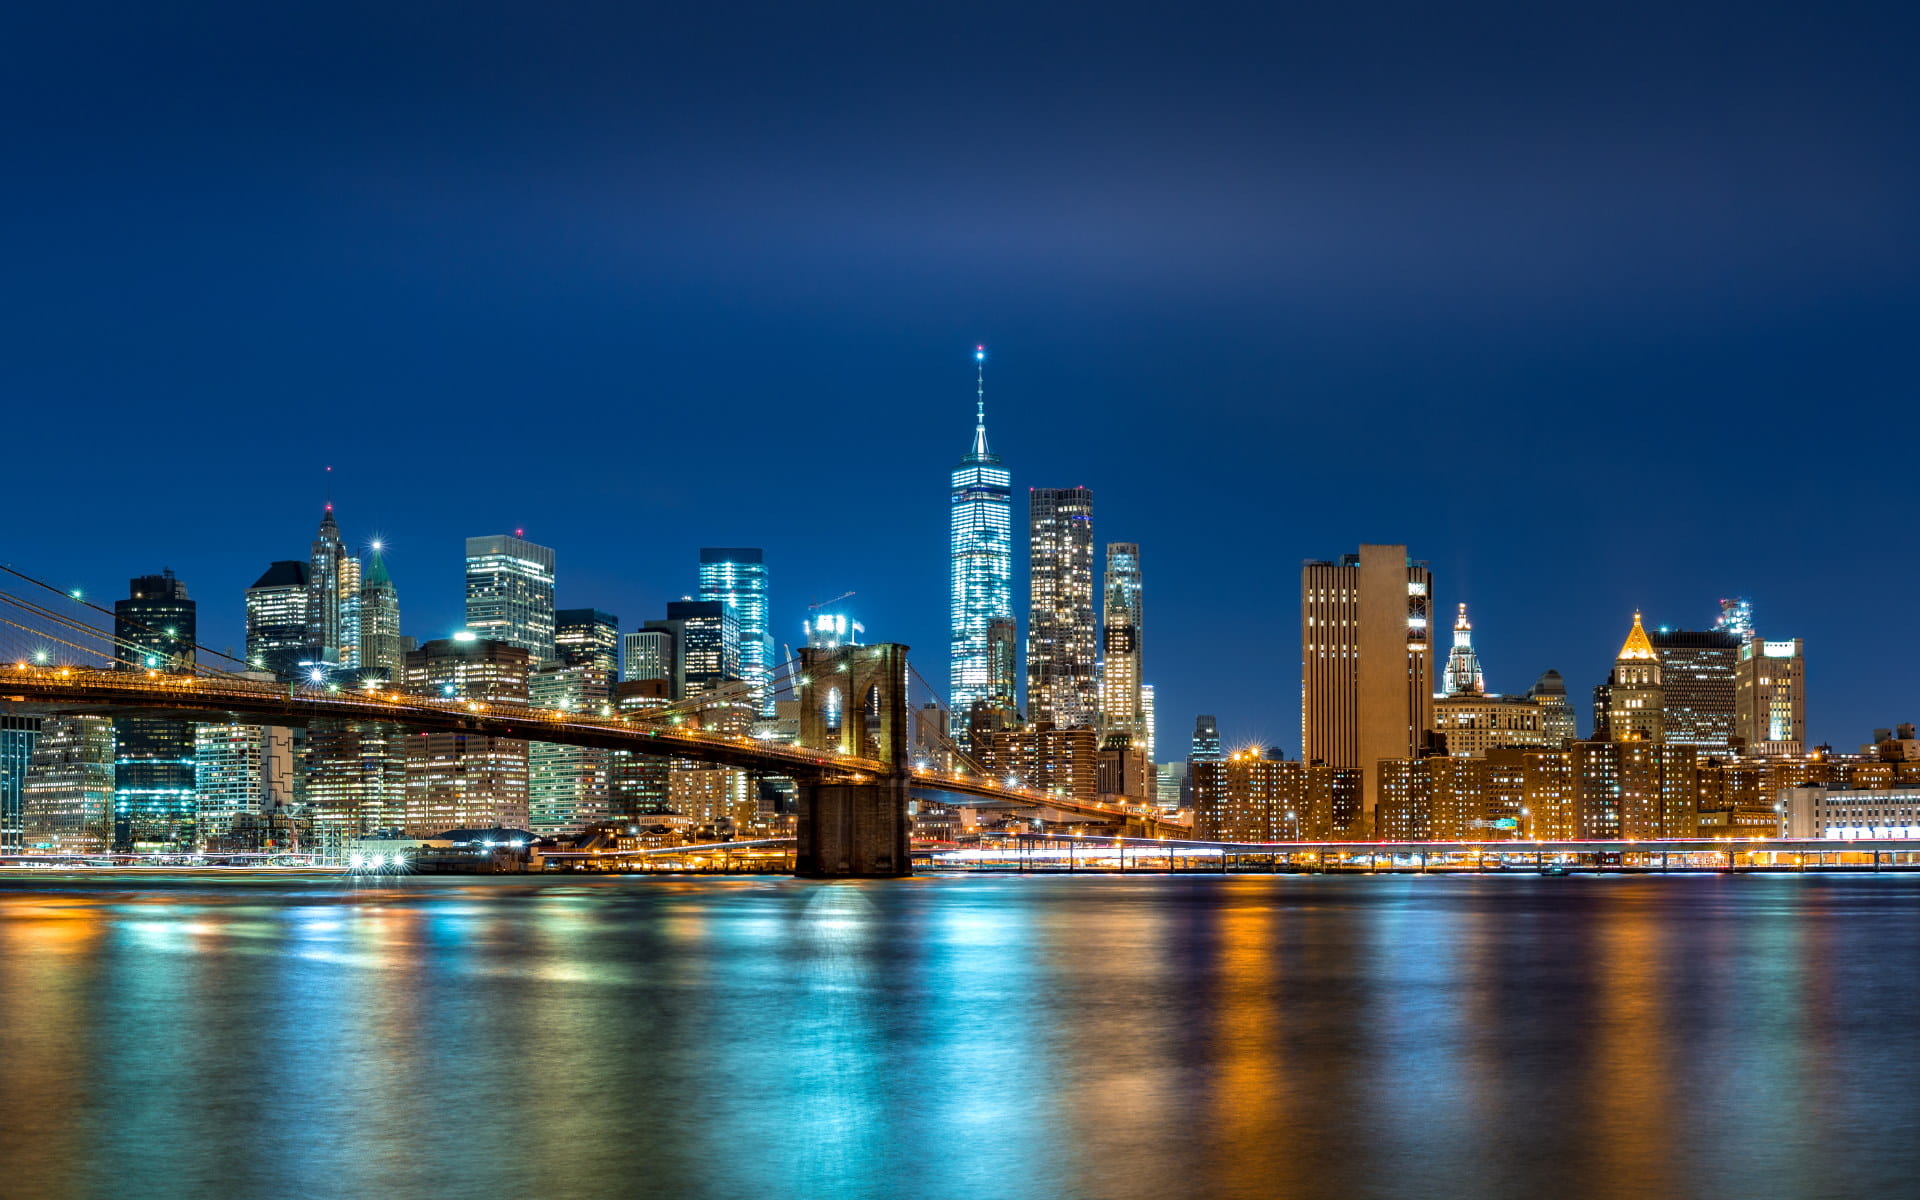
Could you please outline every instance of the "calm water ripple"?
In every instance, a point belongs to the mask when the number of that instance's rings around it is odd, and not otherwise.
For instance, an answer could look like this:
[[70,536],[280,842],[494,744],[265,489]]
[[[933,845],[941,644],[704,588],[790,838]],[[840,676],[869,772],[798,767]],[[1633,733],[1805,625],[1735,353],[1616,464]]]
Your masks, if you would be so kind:
[[330,884],[160,882],[137,889],[38,880],[0,885],[0,1196],[41,1197],[1141,1197],[1846,1197],[1911,1194],[1920,1148],[1920,878],[1893,875],[1686,878],[974,877],[837,885],[771,879],[409,880],[377,890]]

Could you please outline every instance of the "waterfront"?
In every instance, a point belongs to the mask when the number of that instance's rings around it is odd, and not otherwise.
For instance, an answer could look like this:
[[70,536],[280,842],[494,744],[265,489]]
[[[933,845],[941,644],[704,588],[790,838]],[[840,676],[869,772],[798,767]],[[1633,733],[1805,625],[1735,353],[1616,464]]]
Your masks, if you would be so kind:
[[1902,1193],[1919,1159],[1909,1133],[1919,1112],[1920,878],[1810,875],[1670,877],[980,877],[821,885],[775,878],[405,879],[377,888],[336,881],[7,881],[0,894],[0,1194],[41,1197],[594,1196],[1840,1196]]

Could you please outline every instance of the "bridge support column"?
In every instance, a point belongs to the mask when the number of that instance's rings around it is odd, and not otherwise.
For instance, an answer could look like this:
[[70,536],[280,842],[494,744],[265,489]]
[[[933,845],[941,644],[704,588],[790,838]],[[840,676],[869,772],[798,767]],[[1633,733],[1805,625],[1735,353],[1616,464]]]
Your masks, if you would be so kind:
[[800,782],[795,875],[812,878],[893,878],[911,875],[906,645],[885,643],[824,649],[808,647],[800,652],[801,745],[881,762],[886,773]]
[[810,878],[897,878],[911,874],[908,781],[904,778],[884,778],[862,783],[832,782],[800,784],[795,875]]

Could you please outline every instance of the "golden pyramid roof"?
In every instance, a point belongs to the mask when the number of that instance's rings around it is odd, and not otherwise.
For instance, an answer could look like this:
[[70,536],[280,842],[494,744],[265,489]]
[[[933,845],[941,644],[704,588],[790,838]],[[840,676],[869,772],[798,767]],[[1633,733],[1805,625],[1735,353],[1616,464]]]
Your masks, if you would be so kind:
[[1637,610],[1634,615],[1632,627],[1617,658],[1620,661],[1657,661],[1657,655],[1643,627],[1641,615]]

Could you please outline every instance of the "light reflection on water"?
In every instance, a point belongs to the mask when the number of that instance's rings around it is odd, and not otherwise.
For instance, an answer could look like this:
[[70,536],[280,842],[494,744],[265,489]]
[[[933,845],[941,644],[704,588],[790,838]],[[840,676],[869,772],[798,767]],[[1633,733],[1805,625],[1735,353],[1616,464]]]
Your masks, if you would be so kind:
[[134,891],[36,880],[0,891],[0,1195],[45,1197],[544,1196],[886,1197],[1447,1196],[1840,1196],[1904,1193],[1920,1158],[1911,1133],[1920,1111],[1920,878],[1583,878],[1080,877],[811,884],[782,880],[412,880],[377,889],[178,883]]

